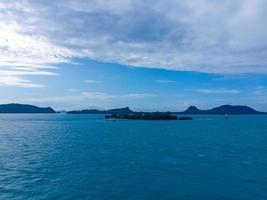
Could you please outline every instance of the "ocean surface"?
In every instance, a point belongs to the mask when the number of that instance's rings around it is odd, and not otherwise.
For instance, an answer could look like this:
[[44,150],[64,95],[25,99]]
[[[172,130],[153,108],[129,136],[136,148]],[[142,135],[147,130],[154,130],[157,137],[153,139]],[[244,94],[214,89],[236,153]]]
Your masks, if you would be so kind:
[[95,200],[267,200],[267,116],[230,116],[227,121],[224,116],[195,116],[193,121],[105,121],[102,115],[29,114],[9,115],[0,115],[0,200],[41,200],[45,199],[76,200],[82,199]]

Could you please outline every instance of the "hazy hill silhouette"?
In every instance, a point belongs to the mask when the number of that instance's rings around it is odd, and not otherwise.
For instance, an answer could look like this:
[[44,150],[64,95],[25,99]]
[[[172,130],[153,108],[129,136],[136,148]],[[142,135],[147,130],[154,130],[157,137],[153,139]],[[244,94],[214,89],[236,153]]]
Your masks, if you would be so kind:
[[43,108],[31,105],[19,104],[3,104],[1,105],[0,106],[0,113],[55,113],[55,111],[50,107]]
[[[250,107],[246,106],[240,106],[224,105],[222,106],[221,106],[206,110],[201,110],[194,106],[191,106],[184,111],[182,112],[177,112],[173,111],[167,112],[160,112],[158,113],[180,114],[230,114],[234,115],[243,114],[267,114],[266,112],[260,112]],[[0,106],[0,113],[56,113],[55,110],[50,107],[43,108],[32,105],[20,104],[3,104],[1,105]],[[70,114],[124,114],[145,113],[150,113],[148,112],[136,112],[132,111],[129,107],[124,107],[126,108],[111,109],[105,110],[89,109],[74,111],[70,111],[66,113]]]
[[228,105],[225,105],[221,106],[206,110],[201,110],[194,106],[191,106],[183,112],[180,113],[187,114],[227,114],[235,114],[233,115],[242,114],[267,114],[267,113],[257,111],[252,108],[251,108],[247,106],[236,106]]
[[124,114],[130,114],[135,112],[133,111],[128,107],[124,107],[126,108],[111,109],[107,110],[98,110],[94,109],[88,110],[89,109],[77,111],[70,111],[66,113],[70,114],[117,114],[115,113]]

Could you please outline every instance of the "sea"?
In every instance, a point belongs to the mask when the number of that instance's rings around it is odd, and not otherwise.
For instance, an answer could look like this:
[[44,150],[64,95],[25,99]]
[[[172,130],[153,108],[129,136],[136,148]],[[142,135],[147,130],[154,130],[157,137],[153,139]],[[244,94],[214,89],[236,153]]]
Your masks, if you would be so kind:
[[195,115],[193,121],[149,121],[105,120],[103,115],[34,114],[1,114],[0,119],[0,200],[7,200],[105,200],[267,200],[267,115],[247,115],[229,116],[226,121],[225,116],[215,115]]

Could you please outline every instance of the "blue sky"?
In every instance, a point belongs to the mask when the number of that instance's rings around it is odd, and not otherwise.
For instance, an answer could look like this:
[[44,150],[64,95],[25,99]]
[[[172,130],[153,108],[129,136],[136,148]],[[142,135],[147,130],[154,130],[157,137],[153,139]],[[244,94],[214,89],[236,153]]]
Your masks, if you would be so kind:
[[2,0],[0,4],[0,103],[8,103],[13,102],[33,104],[43,106],[51,106],[56,109],[111,108],[128,106],[136,110],[183,110],[192,104],[204,109],[224,104],[243,105],[248,105],[260,110],[267,111],[267,32],[266,19],[267,2],[263,0],[246,0],[226,1],[200,0],[193,1],[179,0],[158,0],[154,1],[124,0],[112,0],[108,1],[100,0],[53,1],[35,0],[14,1]]

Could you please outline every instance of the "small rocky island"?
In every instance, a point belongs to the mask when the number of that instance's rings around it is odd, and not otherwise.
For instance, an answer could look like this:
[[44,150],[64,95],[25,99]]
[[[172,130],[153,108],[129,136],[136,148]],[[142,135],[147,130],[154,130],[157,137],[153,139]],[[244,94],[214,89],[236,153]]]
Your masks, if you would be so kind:
[[106,115],[105,118],[105,119],[118,120],[192,120],[192,118],[190,117],[179,117],[175,115],[173,115],[169,113],[163,113],[157,112],[155,113],[137,113],[129,114],[115,113],[110,115]]

